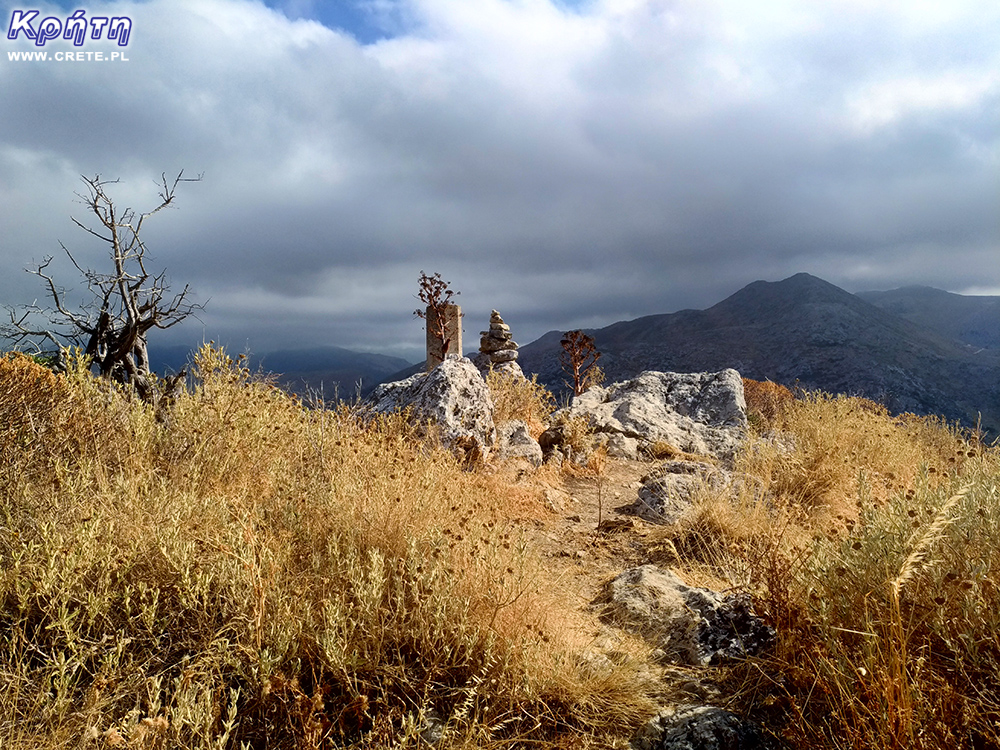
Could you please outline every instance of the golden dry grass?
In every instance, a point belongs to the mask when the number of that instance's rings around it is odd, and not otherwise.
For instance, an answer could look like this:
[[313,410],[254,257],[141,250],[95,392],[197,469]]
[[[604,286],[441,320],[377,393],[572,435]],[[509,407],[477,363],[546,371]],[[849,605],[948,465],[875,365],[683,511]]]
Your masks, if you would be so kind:
[[[0,743],[5,748],[416,747],[433,715],[445,724],[441,748],[624,747],[626,735],[652,712],[651,686],[636,677],[635,663],[580,659],[587,643],[575,602],[566,601],[513,517],[543,516],[534,491],[497,466],[470,472],[396,416],[366,422],[347,410],[312,409],[249,373],[219,350],[201,350],[192,386],[163,418],[129,394],[88,376],[81,362],[57,377],[20,356],[0,358]],[[716,673],[732,708],[756,718],[797,748],[997,748],[1000,733],[1000,590],[996,551],[1000,545],[1000,458],[996,449],[936,419],[891,416],[869,400],[807,393],[765,414],[738,460],[729,487],[705,490],[683,523],[649,536],[650,558],[682,569],[689,581],[753,592],[758,610],[779,630],[776,652]],[[545,421],[547,398],[521,382],[508,413]],[[600,475],[605,457],[598,451],[590,469]]]
[[761,720],[796,748],[997,748],[1000,736],[1000,597],[996,550],[1000,547],[1000,453],[977,438],[933,418],[891,417],[882,406],[861,399],[813,393],[776,411],[738,457],[734,484],[716,491],[705,488],[693,512],[681,523],[652,536],[652,557],[686,569],[692,579],[719,587],[737,587],[754,593],[757,609],[778,629],[779,645],[774,653],[730,669],[727,682],[733,706]]
[[346,411],[311,410],[267,382],[260,382],[220,351],[207,347],[198,354],[193,390],[179,395],[165,422],[127,393],[89,377],[79,362],[67,377],[53,376],[19,356],[0,361],[0,444],[5,452],[0,497],[0,730],[4,748],[107,747],[152,748],[265,747],[276,748],[416,746],[431,714],[445,721],[443,747],[507,747],[520,744],[605,745],[649,711],[648,697],[625,668],[583,669],[574,658],[572,636],[548,623],[548,613],[563,606],[506,511],[510,490],[497,473],[464,471],[451,454],[417,438],[400,416],[365,422]]
[[494,406],[494,421],[498,424],[510,420],[522,420],[528,425],[529,433],[536,439],[547,426],[551,415],[556,408],[555,399],[550,392],[537,382],[537,374],[530,379],[499,370],[491,369],[488,373],[486,379]]

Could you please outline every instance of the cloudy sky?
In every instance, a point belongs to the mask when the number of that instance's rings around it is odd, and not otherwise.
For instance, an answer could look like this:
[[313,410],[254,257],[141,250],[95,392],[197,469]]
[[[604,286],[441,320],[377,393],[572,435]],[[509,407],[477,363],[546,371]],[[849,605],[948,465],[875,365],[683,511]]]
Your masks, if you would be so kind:
[[[133,26],[126,48],[109,39],[36,43],[0,35],[0,303],[16,306],[44,296],[41,285],[21,269],[52,254],[57,277],[71,287],[77,274],[60,250],[60,241],[97,268],[105,251],[69,220],[87,217],[76,198],[81,174],[121,180],[108,189],[120,205],[143,210],[156,206],[155,179],[162,173],[204,174],[202,182],[180,184],[175,208],[151,217],[144,231],[150,256],[178,288],[188,282],[207,310],[159,339],[171,343],[212,339],[255,351],[330,344],[421,359],[423,333],[414,311],[419,272],[439,272],[461,293],[468,350],[496,307],[524,344],[548,330],[598,326],[643,315],[710,306],[755,279],[777,280],[805,270],[854,292],[922,283],[958,292],[996,292],[1000,286],[1000,8],[996,0],[365,0],[316,1],[202,0],[28,4],[0,0],[4,32],[18,9],[64,20],[81,6],[87,16],[128,16]],[[57,51],[120,52],[127,60],[55,61]],[[48,51],[47,61],[15,59],[17,52]]]

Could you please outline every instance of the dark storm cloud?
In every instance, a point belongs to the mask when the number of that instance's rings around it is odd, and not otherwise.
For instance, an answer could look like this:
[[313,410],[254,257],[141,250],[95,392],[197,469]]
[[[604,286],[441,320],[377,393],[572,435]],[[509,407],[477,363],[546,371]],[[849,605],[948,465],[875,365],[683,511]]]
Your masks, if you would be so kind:
[[[996,268],[1000,97],[1000,10],[990,3],[762,3],[607,0],[570,5],[538,0],[408,0],[356,6],[369,28],[350,35],[351,18],[325,18],[318,3],[155,1],[88,6],[91,16],[108,6],[135,19],[128,64],[65,64],[0,61],[0,222],[0,298],[24,302],[29,294],[15,271],[29,260],[81,239],[68,220],[80,172],[120,177],[120,199],[140,209],[155,204],[153,180],[162,171],[206,175],[178,192],[178,208],[150,222],[147,242],[178,283],[189,280],[210,306],[202,317],[205,336],[265,348],[329,343],[417,354],[422,334],[412,315],[418,271],[440,271],[461,291],[472,339],[495,306],[525,342],[549,329],[601,325],[626,318],[712,304],[750,281],[808,271],[853,290],[923,282],[947,288],[1000,287]],[[23,46],[4,40],[3,52]]]

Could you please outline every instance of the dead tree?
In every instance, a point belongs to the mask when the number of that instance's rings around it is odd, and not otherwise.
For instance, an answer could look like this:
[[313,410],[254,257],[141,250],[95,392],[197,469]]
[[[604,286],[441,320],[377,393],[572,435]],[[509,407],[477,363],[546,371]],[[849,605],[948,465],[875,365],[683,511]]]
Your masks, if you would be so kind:
[[[149,330],[171,328],[204,307],[189,301],[189,286],[172,296],[164,272],[154,273],[147,269],[147,249],[139,235],[145,220],[173,203],[178,183],[198,181],[202,178],[184,178],[182,170],[172,182],[161,174],[158,206],[145,213],[138,213],[131,208],[118,209],[105,188],[119,180],[102,180],[100,176],[81,178],[87,189],[77,195],[97,220],[93,227],[72,217],[74,224],[108,245],[110,264],[107,273],[81,267],[73,253],[60,241],[60,246],[87,283],[87,300],[74,310],[64,288],[57,285],[48,269],[53,259],[51,255],[35,268],[25,269],[43,280],[52,307],[42,307],[35,303],[19,310],[8,308],[10,320],[2,332],[18,346],[32,344],[40,351],[39,340],[45,339],[56,345],[60,355],[68,344],[80,347],[103,377],[132,386],[143,400],[153,401],[155,381],[150,372],[147,339]],[[46,324],[32,324],[38,318],[44,319]]]
[[579,396],[592,384],[593,374],[597,371],[596,364],[601,355],[594,343],[594,338],[585,334],[580,330],[566,332],[560,343],[564,351],[560,353],[560,363],[562,368],[572,379],[572,383],[565,383],[572,388],[575,396]]

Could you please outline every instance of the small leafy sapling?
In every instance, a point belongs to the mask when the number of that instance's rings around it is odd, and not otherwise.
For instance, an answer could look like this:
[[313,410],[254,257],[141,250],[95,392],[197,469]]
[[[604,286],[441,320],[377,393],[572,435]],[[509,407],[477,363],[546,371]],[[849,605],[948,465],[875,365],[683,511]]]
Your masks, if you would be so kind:
[[450,283],[442,279],[440,272],[429,276],[421,270],[418,282],[420,289],[417,297],[425,304],[425,309],[416,309],[414,315],[426,321],[428,332],[439,344],[442,359],[446,357],[450,347],[451,341],[447,331],[445,309],[453,303],[451,299],[461,293],[450,290]]
[[560,355],[560,363],[563,369],[572,379],[572,383],[566,382],[573,390],[574,396],[579,396],[592,385],[596,384],[601,369],[595,366],[601,355],[595,345],[593,337],[587,335],[580,330],[566,332],[560,343],[564,351]]

